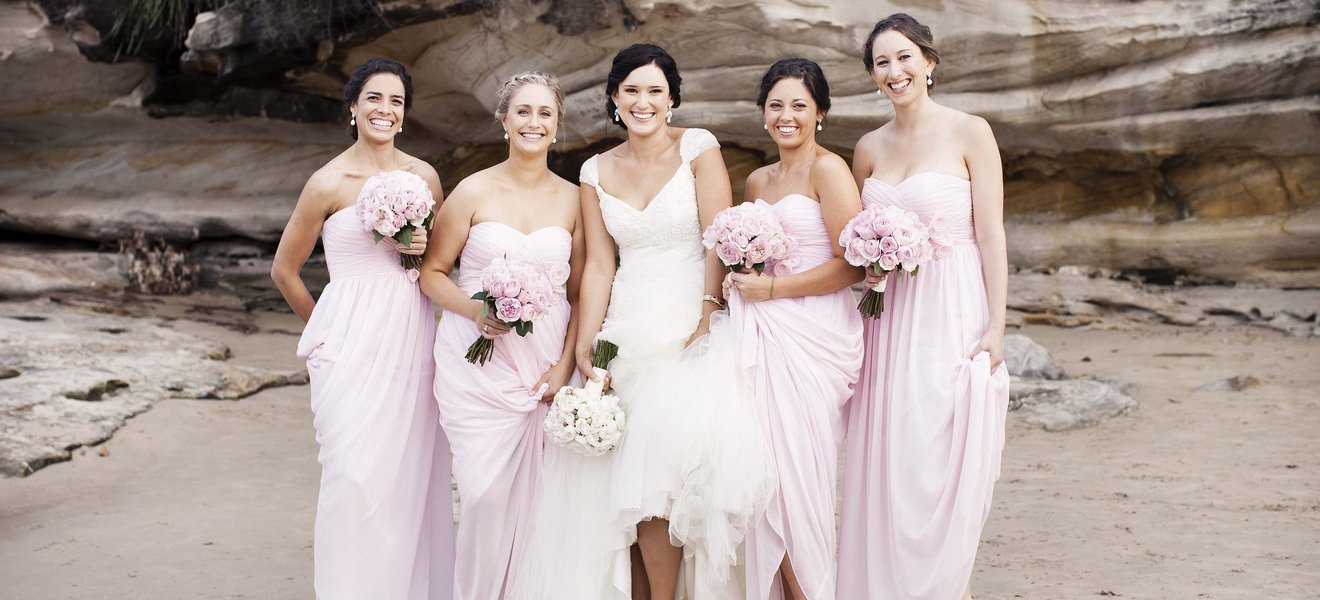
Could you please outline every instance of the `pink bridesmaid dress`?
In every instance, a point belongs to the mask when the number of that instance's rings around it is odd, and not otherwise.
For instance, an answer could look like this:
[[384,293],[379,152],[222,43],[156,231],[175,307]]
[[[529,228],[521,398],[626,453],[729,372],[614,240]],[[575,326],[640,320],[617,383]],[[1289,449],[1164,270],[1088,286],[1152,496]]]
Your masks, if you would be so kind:
[[858,388],[849,408],[839,556],[839,598],[843,600],[959,600],[967,590],[982,529],[988,515],[994,483],[999,477],[1008,395],[1008,372],[1002,364],[992,372],[986,352],[967,358],[988,327],[989,317],[980,253],[975,242],[970,182],[957,177],[924,171],[893,186],[874,179],[865,180],[862,195],[865,206],[895,205],[923,216],[942,215],[956,243],[951,254],[922,266],[916,277],[890,276],[884,298],[884,314],[865,325],[866,355]]
[[[785,597],[777,572],[786,553],[808,600],[832,600],[835,596],[836,524],[834,514],[839,451],[843,440],[843,407],[851,395],[862,360],[862,325],[851,289],[846,288],[830,294],[745,302],[735,290],[730,300],[730,314],[738,335],[740,363],[752,383],[756,404],[779,485],[763,516],[746,536],[746,599],[757,600]],[[806,196],[793,194],[772,205],[757,199],[777,215],[787,235],[796,241],[799,264],[792,272],[808,271],[834,257],[834,242],[823,223],[820,203]]]
[[307,359],[311,388],[311,401],[322,473],[314,533],[315,592],[318,599],[447,599],[451,597],[454,555],[448,443],[440,430],[431,387],[434,369],[430,354],[434,332],[434,313],[430,302],[400,266],[399,255],[390,244],[375,244],[358,219],[352,206],[333,213],[324,223],[322,238],[330,277],[299,342],[298,355]]
[[[435,395],[439,404],[440,419],[454,452],[453,467],[461,503],[457,541],[455,598],[459,600],[496,600],[504,597],[511,578],[519,575],[515,563],[526,540],[534,492],[538,486],[543,456],[543,421],[547,407],[531,388],[561,356],[571,309],[560,280],[557,305],[534,323],[534,331],[523,338],[512,332],[495,340],[492,358],[484,365],[468,363],[463,355],[479,334],[476,323],[462,316],[446,314],[440,319],[435,344]],[[496,257],[537,264],[566,274],[571,251],[571,234],[557,225],[526,233],[495,221],[473,224],[461,256],[458,285],[468,296],[481,290],[480,273]]]

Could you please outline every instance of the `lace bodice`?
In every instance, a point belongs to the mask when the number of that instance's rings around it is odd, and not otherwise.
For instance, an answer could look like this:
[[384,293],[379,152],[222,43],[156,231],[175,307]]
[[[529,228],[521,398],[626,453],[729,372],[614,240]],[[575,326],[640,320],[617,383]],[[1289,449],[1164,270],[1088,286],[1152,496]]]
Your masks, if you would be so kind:
[[582,167],[580,181],[596,189],[606,229],[613,238],[619,253],[619,263],[613,284],[610,303],[600,336],[620,345],[620,357],[678,353],[700,317],[704,267],[694,174],[690,165],[702,152],[720,146],[714,136],[706,130],[693,128],[685,131],[680,141],[680,166],[643,210],[636,210],[601,187],[596,155],[587,160]]

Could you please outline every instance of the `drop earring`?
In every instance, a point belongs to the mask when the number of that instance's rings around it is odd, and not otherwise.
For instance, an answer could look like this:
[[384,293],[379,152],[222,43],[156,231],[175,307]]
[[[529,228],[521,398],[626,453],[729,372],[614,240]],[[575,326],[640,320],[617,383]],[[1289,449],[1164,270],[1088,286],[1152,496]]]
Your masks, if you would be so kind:
[[816,129],[819,133],[819,131],[823,131],[823,121],[818,121]]
[[402,133],[403,131],[403,129],[401,125],[396,133]]
[[552,144],[557,143],[557,137],[552,137]]
[[616,123],[621,122],[621,117],[618,109],[616,108],[614,111],[614,120]]
[[674,110],[671,106],[668,111],[665,119],[667,124],[672,122],[672,121]]
[[350,122],[350,126],[355,126],[356,122],[355,115],[351,115]]
[[507,130],[505,130],[503,135],[503,139],[507,141],[508,140],[510,139]]
[[763,123],[763,129],[767,131],[769,130],[768,124]]
[[926,79],[926,83],[928,87],[933,85],[933,80],[931,76],[932,75],[928,73]]

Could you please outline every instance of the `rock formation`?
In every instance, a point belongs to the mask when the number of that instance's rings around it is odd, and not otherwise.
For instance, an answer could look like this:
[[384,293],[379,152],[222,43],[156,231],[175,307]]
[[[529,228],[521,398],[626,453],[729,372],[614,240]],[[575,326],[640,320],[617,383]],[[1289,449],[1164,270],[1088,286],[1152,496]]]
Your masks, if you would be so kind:
[[[1099,2],[1015,1],[987,5],[969,0],[909,0],[893,3],[714,0],[433,0],[319,3],[231,2],[194,17],[187,32],[153,31],[136,51],[113,63],[122,41],[110,32],[124,2],[45,0],[34,3],[0,2],[0,175],[0,229],[38,236],[113,242],[138,229],[179,242],[240,237],[269,244],[276,239],[307,175],[348,143],[338,99],[347,71],[370,55],[393,56],[413,69],[417,94],[400,146],[435,163],[447,185],[502,156],[500,132],[489,117],[499,80],[525,68],[547,69],[559,75],[569,91],[567,118],[555,162],[561,173],[572,176],[581,160],[619,134],[602,116],[602,82],[613,53],[630,42],[654,41],[672,50],[684,72],[684,95],[674,123],[711,129],[723,140],[735,187],[774,150],[760,129],[753,100],[759,75],[774,58],[798,54],[820,61],[832,82],[835,106],[821,140],[846,155],[859,135],[881,124],[889,113],[860,64],[860,43],[885,10],[905,10],[932,26],[943,59],[935,74],[937,101],[987,117],[996,131],[1004,159],[1011,262],[1028,268],[1080,264],[1291,287],[1320,286],[1320,27],[1320,8],[1312,0]],[[323,4],[340,12],[310,10]]]

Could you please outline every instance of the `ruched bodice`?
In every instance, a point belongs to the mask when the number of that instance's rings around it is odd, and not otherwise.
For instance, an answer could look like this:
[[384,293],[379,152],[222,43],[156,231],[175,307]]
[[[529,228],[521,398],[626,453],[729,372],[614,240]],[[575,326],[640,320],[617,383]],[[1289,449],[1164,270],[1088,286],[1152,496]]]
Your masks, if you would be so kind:
[[390,241],[385,240],[375,243],[372,234],[364,230],[355,210],[355,205],[351,205],[332,214],[323,224],[322,237],[326,261],[331,281],[352,277],[400,274],[404,272],[398,252]]
[[912,212],[926,219],[935,217],[947,227],[947,240],[954,245],[976,243],[973,216],[970,182],[961,178],[935,172],[920,172],[909,177],[894,186],[872,178],[867,178],[863,184],[862,199],[865,207],[893,205]]
[[557,286],[556,292],[562,295],[564,291],[563,283],[567,278],[572,247],[572,235],[560,226],[547,226],[526,234],[506,224],[491,221],[479,223],[471,226],[467,243],[462,251],[458,279],[458,286],[470,295],[480,291],[481,271],[495,259],[501,258],[539,265],[545,269]]
[[791,194],[772,204],[760,199],[755,201],[770,208],[779,220],[786,236],[794,240],[797,245],[794,253],[797,263],[789,272],[794,273],[807,271],[834,257],[834,242],[825,227],[820,204],[809,197],[799,194]]

